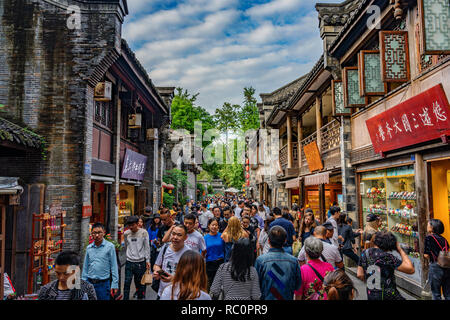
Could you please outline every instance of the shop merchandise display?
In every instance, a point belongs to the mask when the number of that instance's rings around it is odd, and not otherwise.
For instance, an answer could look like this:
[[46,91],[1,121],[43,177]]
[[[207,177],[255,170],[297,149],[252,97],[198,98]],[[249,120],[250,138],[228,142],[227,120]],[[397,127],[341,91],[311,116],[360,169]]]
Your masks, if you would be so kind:
[[377,214],[382,220],[381,230],[393,232],[406,253],[416,260],[415,263],[420,264],[418,249],[418,239],[419,239],[416,204],[416,195],[413,166],[405,166],[401,167],[374,171],[361,174],[361,200],[363,215],[363,221],[365,226],[367,215],[372,214]]
[[33,214],[32,229],[32,245],[30,251],[30,263],[28,277],[28,294],[32,294],[34,291],[33,278],[38,286],[47,284],[49,281],[49,273],[53,268],[55,255],[62,251],[63,246],[65,239],[64,233],[66,226],[64,219],[66,215],[65,211],[39,214]]

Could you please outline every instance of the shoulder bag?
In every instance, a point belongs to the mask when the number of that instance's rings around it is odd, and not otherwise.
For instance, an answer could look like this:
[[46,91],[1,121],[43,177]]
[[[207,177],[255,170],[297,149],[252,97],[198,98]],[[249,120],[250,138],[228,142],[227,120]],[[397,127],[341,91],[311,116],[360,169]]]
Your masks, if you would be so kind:
[[445,243],[445,251],[444,249],[433,235],[431,235],[438,245],[441,250],[437,258],[437,264],[441,267],[446,269],[450,268],[450,254],[447,247],[447,242],[444,237]]

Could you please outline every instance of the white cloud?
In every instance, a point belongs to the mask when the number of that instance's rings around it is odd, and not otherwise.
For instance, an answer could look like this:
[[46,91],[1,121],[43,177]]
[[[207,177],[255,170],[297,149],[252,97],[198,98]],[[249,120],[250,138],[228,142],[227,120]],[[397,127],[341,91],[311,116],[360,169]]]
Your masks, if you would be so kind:
[[[242,92],[244,87],[253,86],[256,90],[257,95],[263,92],[271,92],[310,71],[322,53],[322,41],[319,36],[317,15],[309,0],[277,0],[261,5],[257,5],[246,11],[239,9],[238,0],[184,0],[171,7],[166,6],[160,10],[154,9],[144,14],[134,14],[133,19],[125,22],[123,29],[124,37],[135,51],[138,58],[147,70],[154,83],[158,86],[176,86],[182,87],[192,93],[200,93],[196,103],[211,112],[225,102],[242,103],[243,97]],[[264,12],[268,13],[275,4],[281,6],[274,9],[278,13],[289,11],[299,17],[294,23],[278,23],[272,19],[264,19]],[[157,4],[163,0],[133,0],[128,2],[145,11],[149,8],[158,8]],[[308,2],[312,7],[307,11],[297,9]]]

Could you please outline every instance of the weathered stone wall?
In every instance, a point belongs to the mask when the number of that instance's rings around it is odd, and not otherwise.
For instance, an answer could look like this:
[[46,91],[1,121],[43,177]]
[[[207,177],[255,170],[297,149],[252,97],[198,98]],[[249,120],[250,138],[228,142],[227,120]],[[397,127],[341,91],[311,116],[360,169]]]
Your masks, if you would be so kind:
[[[123,18],[117,4],[99,1],[89,4],[80,1],[64,0],[56,2],[49,0],[1,0],[0,5],[0,103],[7,106],[0,112],[0,116],[7,118],[18,124],[29,127],[46,139],[48,146],[47,159],[40,164],[38,172],[26,162],[18,163],[11,159],[1,159],[9,165],[2,167],[2,175],[11,176],[22,170],[29,181],[46,184],[45,207],[47,211],[52,203],[59,202],[67,213],[66,248],[78,251],[82,245],[82,235],[87,235],[86,222],[81,223],[81,209],[83,202],[90,202],[90,178],[84,174],[85,163],[90,165],[91,161],[93,98],[93,83],[101,79],[102,74],[112,63],[120,48],[120,33]],[[67,5],[81,5],[81,29],[71,29],[67,27]]]

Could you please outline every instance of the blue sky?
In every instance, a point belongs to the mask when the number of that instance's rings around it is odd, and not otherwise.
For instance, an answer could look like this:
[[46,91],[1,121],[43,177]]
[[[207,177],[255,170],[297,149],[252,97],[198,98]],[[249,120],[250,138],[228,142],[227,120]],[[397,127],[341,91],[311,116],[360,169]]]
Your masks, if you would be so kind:
[[[130,13],[125,19],[123,35],[152,79],[156,86],[169,86],[182,87],[192,93],[200,93],[196,103],[211,112],[226,102],[242,104],[243,97],[242,92],[244,87],[251,86],[255,88],[260,102],[259,94],[271,92],[310,71],[322,52],[322,41],[319,34],[317,13],[314,7],[316,1],[305,0],[181,0],[127,0]],[[340,0],[323,0],[319,2],[340,2]]]

